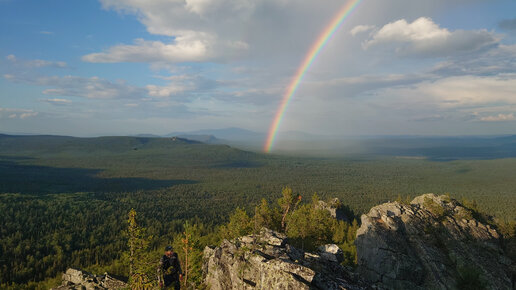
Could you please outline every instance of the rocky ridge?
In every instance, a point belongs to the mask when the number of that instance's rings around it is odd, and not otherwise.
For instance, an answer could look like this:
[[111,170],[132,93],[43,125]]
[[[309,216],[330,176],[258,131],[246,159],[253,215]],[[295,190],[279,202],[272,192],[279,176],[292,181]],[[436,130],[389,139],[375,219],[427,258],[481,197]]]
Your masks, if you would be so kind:
[[361,216],[361,226],[357,232],[355,243],[357,247],[358,265],[358,272],[363,278],[379,288],[392,289],[472,289],[467,285],[474,285],[480,289],[514,289],[514,263],[504,254],[499,233],[490,225],[474,218],[475,213],[458,202],[444,195],[425,194],[417,197],[409,204],[394,202],[386,203],[372,208],[369,213]]
[[204,274],[206,283],[210,289],[358,289],[365,289],[365,285],[348,269],[339,264],[343,259],[341,250],[335,245],[326,245],[319,247],[317,253],[306,253],[288,244],[286,236],[268,229],[263,228],[259,234],[245,236],[231,241],[225,240],[218,248],[206,247],[204,251]]
[[[357,248],[357,268],[353,269],[341,265],[343,254],[337,245],[330,244],[319,247],[315,253],[305,252],[290,245],[286,235],[264,228],[258,233],[231,240],[224,240],[219,247],[206,247],[203,254],[203,276],[208,289],[364,289],[515,289],[516,273],[515,263],[505,255],[502,245],[503,241],[494,226],[477,213],[455,200],[443,195],[426,194],[417,197],[409,203],[389,202],[374,207],[361,217],[361,226],[357,232],[355,243]],[[107,275],[98,276],[69,268],[63,276],[63,285],[55,289],[116,289],[127,287],[126,284]],[[333,205],[321,204],[322,209],[333,211]]]

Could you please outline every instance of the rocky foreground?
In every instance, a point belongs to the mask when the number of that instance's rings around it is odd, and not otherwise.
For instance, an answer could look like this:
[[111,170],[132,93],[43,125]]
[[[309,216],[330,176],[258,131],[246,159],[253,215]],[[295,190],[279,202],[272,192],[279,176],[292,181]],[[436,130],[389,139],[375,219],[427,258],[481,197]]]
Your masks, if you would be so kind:
[[[356,238],[358,264],[356,270],[341,265],[342,251],[335,245],[323,245],[314,253],[305,252],[290,245],[285,235],[263,228],[259,234],[244,236],[231,241],[225,240],[219,247],[205,247],[203,269],[205,282],[209,289],[394,289],[515,289],[516,273],[515,263],[504,254],[499,233],[469,209],[449,197],[427,194],[415,198],[410,204],[391,202],[374,207],[361,217],[361,225]],[[114,289],[126,287],[126,284],[116,284],[109,275],[96,276],[69,269],[63,276],[63,285],[60,289]],[[78,279],[70,277],[83,277]]]
[[225,241],[218,247],[214,248],[206,247],[204,254],[204,265],[205,281],[210,289],[313,289],[365,289],[365,284],[360,283],[357,277],[349,270],[340,265],[342,258],[342,251],[335,245],[326,245],[319,248],[317,253],[306,253],[288,244],[285,235],[263,228],[259,235],[250,235],[239,238],[233,241]]
[[103,275],[94,275],[87,272],[76,269],[70,268],[62,275],[62,284],[56,288],[52,289],[59,290],[80,290],[84,289],[89,290],[118,289],[123,289],[129,287],[126,283],[110,276],[106,273]]
[[362,278],[372,284],[387,289],[472,289],[472,285],[479,287],[474,289],[514,289],[516,271],[514,262],[505,255],[501,245],[501,237],[495,229],[475,218],[473,212],[447,196],[437,196],[432,193],[416,197],[410,204],[401,204],[397,202],[387,203],[372,208],[369,213],[361,216],[361,226],[357,232],[355,243],[357,247],[358,265],[358,272]]

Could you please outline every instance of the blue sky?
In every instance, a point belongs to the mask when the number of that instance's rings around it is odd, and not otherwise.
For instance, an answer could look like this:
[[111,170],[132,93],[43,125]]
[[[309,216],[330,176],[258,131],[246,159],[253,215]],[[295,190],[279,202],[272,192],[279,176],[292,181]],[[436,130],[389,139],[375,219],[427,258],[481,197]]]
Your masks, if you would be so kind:
[[[240,127],[263,132],[267,131],[287,85],[313,42],[345,1],[261,0],[107,0],[93,1],[65,0],[33,1],[0,0],[0,132],[20,132],[83,136],[149,133],[157,134],[211,128]],[[334,135],[410,134],[427,135],[516,134],[516,2],[492,0],[363,0],[355,11],[342,25],[311,67],[288,109],[280,131],[291,130]]]

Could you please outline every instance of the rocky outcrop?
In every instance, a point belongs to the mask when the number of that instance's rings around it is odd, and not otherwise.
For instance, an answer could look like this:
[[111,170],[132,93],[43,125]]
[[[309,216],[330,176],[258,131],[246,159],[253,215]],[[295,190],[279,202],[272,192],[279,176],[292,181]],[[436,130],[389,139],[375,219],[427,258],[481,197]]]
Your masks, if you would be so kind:
[[334,198],[327,202],[320,200],[317,206],[318,210],[319,209],[325,210],[329,212],[331,216],[338,220],[347,221],[345,222],[350,222],[349,218],[344,211],[342,207],[342,205],[339,199],[338,198]]
[[106,273],[103,275],[94,275],[87,272],[76,269],[70,268],[62,275],[62,285],[58,286],[55,290],[76,290],[83,289],[87,290],[114,289],[123,289],[129,287],[126,283],[120,280],[114,278],[110,276]]
[[415,198],[409,205],[396,202],[386,203],[372,208],[369,213],[361,216],[362,224],[357,233],[356,241],[358,261],[358,273],[365,279],[379,288],[392,289],[471,289],[468,285],[489,289],[513,289],[514,266],[511,260],[504,255],[500,242],[500,236],[493,227],[474,218],[474,212],[447,196],[437,196],[433,194],[426,194]]
[[259,234],[246,236],[230,241],[226,240],[217,248],[206,247],[204,251],[204,274],[206,283],[210,289],[294,289],[298,290],[305,289],[365,289],[364,285],[348,270],[339,264],[342,260],[342,251],[335,245],[326,245],[319,248],[317,253],[306,253],[288,244],[285,235],[263,228]]
[[[265,228],[258,234],[244,236],[230,241],[225,239],[219,247],[205,247],[203,255],[203,275],[206,288],[215,290],[238,289],[347,289],[351,290],[366,289],[515,289],[516,266],[512,260],[505,255],[500,234],[484,217],[447,196],[437,196],[433,194],[426,194],[416,198],[408,204],[391,202],[374,207],[366,214],[361,216],[361,224],[355,240],[358,266],[355,270],[341,265],[344,258],[342,250],[335,244],[322,245],[313,253],[305,252],[292,246],[285,235]],[[127,284],[106,274],[97,276],[75,269],[68,269],[63,276],[63,284],[56,289],[113,289],[128,288]],[[321,204],[326,209],[326,204]]]

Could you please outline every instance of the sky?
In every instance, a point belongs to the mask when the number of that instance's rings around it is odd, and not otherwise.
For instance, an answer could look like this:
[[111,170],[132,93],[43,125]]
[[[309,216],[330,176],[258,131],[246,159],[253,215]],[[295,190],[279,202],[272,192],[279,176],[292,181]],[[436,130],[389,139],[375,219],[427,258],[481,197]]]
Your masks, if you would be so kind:
[[[215,128],[237,127],[262,132],[268,131],[288,86],[312,45],[347,0],[71,0],[0,0],[0,132],[51,134],[80,136],[150,134],[163,134]],[[352,13],[347,17],[312,64],[286,110],[279,132],[296,131],[326,135],[457,135],[516,134],[516,0],[362,0]]]

